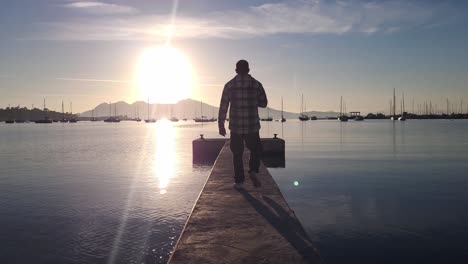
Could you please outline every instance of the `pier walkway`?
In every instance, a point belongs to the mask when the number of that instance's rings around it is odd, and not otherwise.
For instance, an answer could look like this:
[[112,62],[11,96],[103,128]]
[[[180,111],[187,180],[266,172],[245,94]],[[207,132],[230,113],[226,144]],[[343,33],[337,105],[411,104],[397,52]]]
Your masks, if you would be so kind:
[[[181,263],[243,263],[322,263],[322,261],[293,212],[289,207],[276,184],[266,168],[262,165],[258,177],[262,183],[262,187],[256,189],[246,174],[245,190],[238,190],[233,187],[233,175],[232,154],[227,141],[220,153],[213,167],[210,175],[190,215],[168,263],[174,264]],[[244,163],[247,169],[248,159],[248,152],[244,156]]]

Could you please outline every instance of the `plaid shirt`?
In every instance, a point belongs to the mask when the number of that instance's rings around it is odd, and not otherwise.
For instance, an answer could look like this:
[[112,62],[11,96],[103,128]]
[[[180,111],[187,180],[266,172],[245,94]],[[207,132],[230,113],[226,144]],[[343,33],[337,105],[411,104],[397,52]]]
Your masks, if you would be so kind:
[[230,103],[229,120],[229,128],[233,133],[240,134],[246,134],[258,132],[260,128],[259,116],[258,111],[258,107],[266,108],[267,104],[267,97],[264,89],[261,83],[255,79],[250,74],[242,75],[238,74],[224,86],[219,110],[218,121],[219,128],[224,128],[224,124],[228,108]]

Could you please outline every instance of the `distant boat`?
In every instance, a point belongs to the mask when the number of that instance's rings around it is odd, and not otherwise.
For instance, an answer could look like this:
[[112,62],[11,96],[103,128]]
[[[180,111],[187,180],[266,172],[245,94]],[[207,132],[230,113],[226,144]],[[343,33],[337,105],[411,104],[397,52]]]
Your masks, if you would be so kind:
[[184,116],[186,116],[185,111],[185,109],[186,101],[184,101],[182,106],[183,108],[183,119],[181,120],[185,121],[189,120]]
[[404,110],[405,106],[404,97],[404,93],[403,93],[402,97],[401,112],[401,116],[397,119],[400,121],[406,121],[406,117],[404,116],[405,112],[405,108]]
[[356,111],[357,112],[350,112],[351,116],[350,119],[354,120],[355,121],[364,121],[364,117],[361,116],[360,112]]
[[391,118],[392,121],[396,121],[397,120],[396,113],[396,100],[395,89],[394,87],[393,100],[393,114]]
[[173,116],[173,107],[171,104],[171,112],[170,110],[171,114],[171,118],[169,120],[172,122],[179,122],[179,119],[177,117]]
[[317,120],[319,119],[315,116],[311,116],[310,119],[311,120]]
[[217,121],[217,119],[213,117],[212,118],[208,118],[205,116],[203,116],[203,103],[201,99],[200,103],[201,109],[201,117],[197,117],[193,119],[194,121],[198,123],[213,122]]
[[304,109],[303,94],[302,95],[301,109],[299,117],[300,122],[301,121],[306,121],[310,120],[309,116],[304,113]]
[[214,122],[218,120],[215,118],[208,118],[205,116],[200,117],[202,118],[194,118],[193,120],[196,122]]
[[147,123],[154,123],[157,121],[154,119],[150,119],[150,102],[148,97],[147,108],[147,119],[144,121]]
[[[109,103],[109,116],[108,118],[104,120],[104,122],[113,123],[119,123],[120,121],[120,119],[114,116],[112,116],[111,109],[112,111],[111,107],[111,103]],[[115,107],[114,114],[116,113],[116,109]]]
[[59,121],[62,123],[68,123],[68,119],[65,118],[64,105],[63,99],[62,101],[62,119]]
[[45,99],[44,97],[43,110],[46,115],[45,114],[44,119],[34,121],[36,122],[34,123],[41,124],[48,124],[53,123],[53,120],[50,119],[47,114],[48,113],[48,109],[46,107]]
[[8,106],[9,112],[9,118],[4,122],[7,124],[11,124],[15,123],[13,119],[11,117],[11,110],[12,110],[10,106],[10,105]]
[[71,119],[70,117],[69,123],[77,123],[78,121],[77,119],[73,117],[72,106],[72,102],[70,102],[70,113]]
[[283,97],[281,97],[281,117],[280,121],[282,122],[286,122],[286,118],[284,118],[283,105]]
[[98,121],[94,116],[94,108],[92,111],[92,116],[90,121],[94,122]]
[[345,114],[344,116],[343,110],[342,95],[340,98],[340,114],[338,118],[338,120],[342,122],[347,122],[348,120],[348,118]]
[[[15,123],[25,123],[25,120],[21,118],[17,119],[15,119]],[[18,108],[20,111],[20,117],[21,115],[21,110],[18,104]]]
[[36,120],[35,123],[38,124],[47,124],[52,123],[54,122],[50,119],[43,119],[39,120]]

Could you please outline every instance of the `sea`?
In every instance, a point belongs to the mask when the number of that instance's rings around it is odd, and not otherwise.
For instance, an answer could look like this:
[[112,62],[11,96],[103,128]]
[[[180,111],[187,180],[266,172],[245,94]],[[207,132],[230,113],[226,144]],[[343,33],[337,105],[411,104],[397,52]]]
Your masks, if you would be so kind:
[[[192,141],[202,134],[207,138],[218,137],[216,123],[202,124],[191,121],[172,122],[161,120],[153,124],[129,121],[119,123],[81,122],[74,124],[8,124],[0,123],[0,263],[166,263],[187,218],[210,172],[211,165],[192,164]],[[286,141],[285,167],[268,169],[326,263],[468,263],[468,120],[409,120],[402,122],[383,120],[338,122],[334,120],[307,121],[287,120],[287,122],[262,122],[261,137],[272,137],[275,133]]]

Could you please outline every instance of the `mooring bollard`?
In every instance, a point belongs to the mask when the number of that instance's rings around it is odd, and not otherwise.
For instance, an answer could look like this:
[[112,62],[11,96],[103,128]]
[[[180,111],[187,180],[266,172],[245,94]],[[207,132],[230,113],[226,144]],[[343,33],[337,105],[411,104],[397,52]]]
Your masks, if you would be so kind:
[[204,134],[200,134],[200,139],[204,139]]
[[278,139],[277,136],[279,134],[274,134],[274,138],[272,139]]

